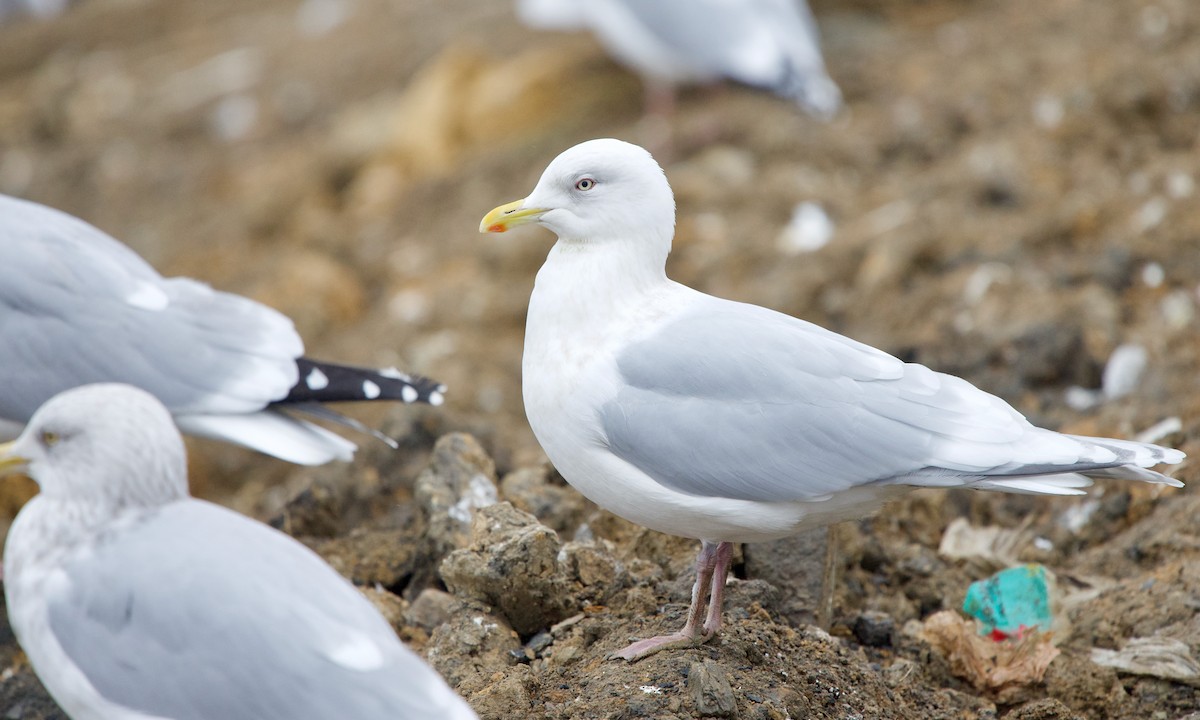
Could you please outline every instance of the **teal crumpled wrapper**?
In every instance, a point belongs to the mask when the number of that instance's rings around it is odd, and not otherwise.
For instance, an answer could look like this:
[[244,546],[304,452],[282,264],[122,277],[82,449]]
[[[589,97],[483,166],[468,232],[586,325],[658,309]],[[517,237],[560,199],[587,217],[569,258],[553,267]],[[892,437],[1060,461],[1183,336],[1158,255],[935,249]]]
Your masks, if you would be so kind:
[[963,603],[963,610],[983,623],[981,634],[991,635],[996,640],[1022,636],[1030,630],[1049,631],[1052,623],[1052,614],[1049,584],[1045,567],[1038,564],[1029,564],[1002,570],[989,578],[972,583],[969,587]]

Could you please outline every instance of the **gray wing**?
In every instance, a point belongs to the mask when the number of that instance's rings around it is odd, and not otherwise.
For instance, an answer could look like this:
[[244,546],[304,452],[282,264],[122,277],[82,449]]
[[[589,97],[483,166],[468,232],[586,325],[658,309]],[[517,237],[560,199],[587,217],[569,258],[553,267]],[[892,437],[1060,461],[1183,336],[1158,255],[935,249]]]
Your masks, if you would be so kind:
[[653,35],[679,56],[686,58],[699,70],[768,89],[796,100],[816,114],[829,118],[841,107],[841,93],[826,73],[812,16],[803,0],[615,0]]
[[47,398],[70,387],[93,382],[126,382],[155,394],[174,413],[250,413],[285,395],[297,380],[295,360],[304,350],[289,318],[243,297],[215,291],[189,279],[164,279],[131,250],[94,227],[54,209],[0,195],[0,362],[6,390],[0,396],[0,417],[24,422]]
[[1033,427],[1009,405],[960,379],[911,364],[801,320],[755,306],[708,298],[703,304],[623,352],[617,360],[623,384],[616,397],[600,408],[600,421],[612,451],[664,485],[689,494],[763,501],[814,500],[857,485],[908,480],[914,484],[953,485],[989,474],[1072,471],[1055,463],[1079,462],[1083,448],[1078,441]]
[[295,720],[429,718],[474,718],[464,702],[453,694],[436,673],[400,644],[392,630],[366,599],[307,548],[276,531],[207,502],[189,500],[164,507],[137,524],[104,539],[94,553],[67,566],[68,582],[47,596],[50,629],[67,654],[104,698],[144,713],[179,720]]
[[613,4],[618,5],[659,41],[704,73],[724,76],[752,84],[767,85],[781,72],[780,61],[770,28],[760,21],[753,2],[721,0],[614,0]]

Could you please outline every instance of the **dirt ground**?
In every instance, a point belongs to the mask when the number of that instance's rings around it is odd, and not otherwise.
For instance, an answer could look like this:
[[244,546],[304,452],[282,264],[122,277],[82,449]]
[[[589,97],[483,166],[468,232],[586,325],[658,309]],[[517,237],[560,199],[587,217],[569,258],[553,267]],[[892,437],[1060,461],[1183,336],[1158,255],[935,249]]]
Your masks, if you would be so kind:
[[[315,358],[401,367],[442,379],[451,388],[445,408],[347,408],[404,441],[396,453],[365,438],[355,463],[304,470],[211,442],[191,442],[193,488],[307,541],[374,598],[399,630],[487,718],[1200,718],[1200,543],[1195,464],[1178,468],[1185,490],[1100,482],[1087,499],[1054,499],[931,491],[915,494],[873,517],[779,544],[742,547],[726,607],[727,630],[711,643],[629,665],[604,659],[632,638],[676,630],[686,610],[695,543],[639,529],[589,504],[552,472],[523,420],[520,362],[525,303],[551,237],[542,231],[481,237],[477,220],[494,205],[525,196],[550,158],[577,141],[600,136],[659,142],[641,119],[641,86],[584,38],[523,30],[505,0],[208,0],[83,0],[59,18],[0,24],[0,189],[77,214],[128,243],[166,274],[186,274],[269,303],[293,317]],[[701,290],[782,310],[971,381],[1007,399],[1038,424],[1078,433],[1131,437],[1171,417],[1182,422],[1157,440],[1200,454],[1200,215],[1195,187],[1200,168],[1200,11],[1191,0],[825,0],[815,4],[830,70],[848,101],[841,117],[821,125],[770,95],[738,87],[685,89],[661,158],[677,195],[680,224],[668,272]],[[990,685],[927,630],[938,611],[959,609],[969,583],[1015,561],[1042,563],[1058,575],[1054,658],[1045,666]],[[60,718],[5,629],[0,634],[0,708],[8,718]],[[1138,345],[1148,359],[1132,393],[1085,407],[1115,348]],[[798,253],[783,236],[794,207],[804,200],[822,205],[837,228],[828,246]],[[952,521],[1013,531],[960,559],[941,546]],[[1172,651],[1119,671],[1093,662],[1093,649],[1118,650],[1146,637]],[[838,550],[827,630],[816,629],[823,548]],[[9,488],[4,501],[11,516],[26,489]]]

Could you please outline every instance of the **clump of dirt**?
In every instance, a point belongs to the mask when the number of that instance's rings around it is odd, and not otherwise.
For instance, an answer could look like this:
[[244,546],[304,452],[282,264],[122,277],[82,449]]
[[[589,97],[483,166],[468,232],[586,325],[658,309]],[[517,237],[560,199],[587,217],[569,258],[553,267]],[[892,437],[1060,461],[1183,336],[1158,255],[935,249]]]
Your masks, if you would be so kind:
[[[723,633],[710,643],[625,665],[605,658],[632,638],[673,631],[684,622],[696,543],[637,528],[584,500],[548,467],[522,416],[520,358],[524,305],[549,241],[545,234],[481,239],[475,225],[487,209],[525,194],[554,154],[590,136],[641,139],[639,87],[585,38],[541,35],[517,26],[508,0],[354,1],[323,26],[292,2],[114,3],[83,0],[55,20],[0,23],[0,189],[71,211],[125,241],[166,274],[185,274],[271,303],[295,319],[313,356],[428,373],[451,386],[445,408],[352,408],[356,417],[402,440],[398,453],[368,439],[351,465],[299,469],[210,442],[191,442],[193,489],[296,535],[363,587],[399,630],[485,717],[1180,718],[1200,707],[1195,684],[1108,668],[1093,661],[1092,649],[1119,651],[1146,637],[1200,654],[1195,614],[1197,552],[1195,492],[1101,482],[1086,499],[1053,499],[932,491],[911,495],[873,517],[812,536],[739,549]],[[661,161],[676,192],[679,224],[669,274],[696,288],[794,314],[999,393],[1037,423],[1070,432],[1128,437],[1174,416],[1159,441],[1200,453],[1199,213],[1195,207],[1200,110],[1200,19],[1186,0],[1136,0],[1124,3],[859,0],[815,3],[830,71],[845,93],[847,113],[819,125],[771,96],[740,88],[685,90]],[[1053,638],[1061,652],[1021,693],[1000,697],[971,684],[917,631],[935,612],[959,609],[967,587],[993,559],[950,557],[938,549],[953,519],[1018,531],[997,555],[1054,569],[1065,594]],[[11,718],[58,717],[8,634],[0,638],[0,708]],[[820,204],[836,228],[828,246],[805,254],[789,239],[788,222],[800,201]],[[1138,345],[1148,361],[1124,397],[1097,391],[1118,346]],[[818,607],[825,545],[837,549],[830,609]],[[12,510],[30,493],[27,486],[0,497]],[[1191,464],[1176,475],[1200,482]]]

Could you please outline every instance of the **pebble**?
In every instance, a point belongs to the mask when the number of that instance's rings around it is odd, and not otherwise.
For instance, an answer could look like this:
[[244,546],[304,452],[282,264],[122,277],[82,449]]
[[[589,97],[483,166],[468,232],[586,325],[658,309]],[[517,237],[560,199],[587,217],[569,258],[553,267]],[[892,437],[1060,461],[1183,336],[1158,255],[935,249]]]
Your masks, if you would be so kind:
[[895,628],[894,620],[886,613],[875,611],[865,611],[854,621],[853,632],[860,644],[870,647],[888,647],[892,645]]
[[701,716],[734,717],[737,709],[734,695],[725,670],[721,665],[710,661],[692,662],[689,671],[687,681],[688,689],[696,708],[697,714]]

